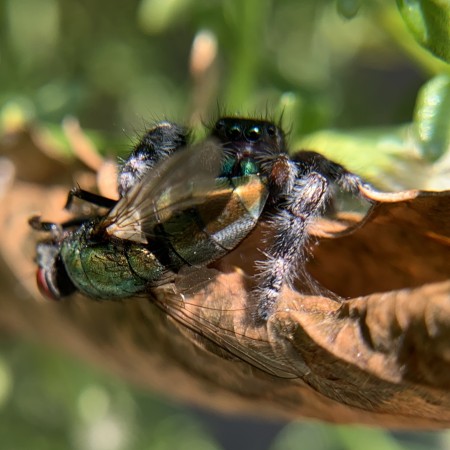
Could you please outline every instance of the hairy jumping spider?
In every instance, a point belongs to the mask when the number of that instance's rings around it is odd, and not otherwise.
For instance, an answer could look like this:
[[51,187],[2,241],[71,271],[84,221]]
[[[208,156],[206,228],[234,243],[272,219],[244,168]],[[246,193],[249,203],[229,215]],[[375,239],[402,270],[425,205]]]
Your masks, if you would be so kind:
[[356,195],[366,185],[358,176],[315,152],[301,151],[291,157],[288,153],[285,135],[281,128],[270,121],[235,117],[223,117],[216,122],[204,142],[189,147],[189,131],[174,123],[160,122],[145,134],[128,158],[121,164],[118,177],[119,200],[113,200],[76,188],[70,192],[67,206],[77,197],[110,210],[105,214],[78,218],[61,225],[41,221],[35,217],[30,222],[35,229],[52,232],[52,238],[37,245],[38,285],[45,294],[58,299],[77,290],[97,299],[122,298],[145,292],[165,281],[168,273],[176,274],[184,266],[201,267],[219,259],[236,247],[253,229],[264,215],[272,238],[257,264],[255,295],[258,307],[254,317],[257,322],[267,320],[275,308],[282,286],[291,286],[306,257],[308,226],[323,213],[326,206],[334,196],[335,186]]

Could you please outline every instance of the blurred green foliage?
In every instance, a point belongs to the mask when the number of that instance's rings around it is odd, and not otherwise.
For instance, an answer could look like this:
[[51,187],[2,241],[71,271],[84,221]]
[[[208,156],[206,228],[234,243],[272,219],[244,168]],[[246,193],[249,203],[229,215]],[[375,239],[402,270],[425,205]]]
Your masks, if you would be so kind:
[[[196,114],[207,122],[220,112],[282,116],[294,145],[315,149],[340,161],[384,188],[422,187],[437,188],[448,187],[450,159],[450,11],[448,0],[397,0],[322,0],[127,0],[0,0],[0,136],[5,136],[31,123],[48,131],[64,151],[70,147],[59,124],[67,116],[76,116],[102,152],[125,152],[131,140],[153,120],[164,118],[198,125]],[[149,396],[52,351],[23,344],[3,342],[0,363],[0,448],[109,450],[130,449],[220,449],[210,433],[186,411]],[[450,448],[450,434],[393,434],[362,428],[304,424],[286,426],[270,448],[283,450],[299,448],[333,450],[375,448],[380,450]],[[205,29],[218,47],[212,67],[199,79],[193,72],[190,57],[192,42]]]
[[[47,127],[60,122],[67,115],[77,116],[85,129],[103,131],[99,144],[101,152],[126,152],[131,140],[153,120],[167,118],[199,126],[199,121],[208,122],[220,112],[279,116],[282,112],[286,128],[291,129],[291,141],[295,149],[307,145],[346,164],[354,162],[341,148],[358,148],[357,161],[351,168],[385,189],[418,188],[448,188],[448,129],[445,125],[449,112],[447,79],[450,75],[449,54],[450,9],[446,0],[420,1],[398,1],[398,6],[386,0],[288,0],[277,2],[266,0],[216,0],[205,2],[190,0],[133,0],[126,2],[62,0],[3,0],[0,47],[1,57],[0,126],[7,131],[24,123],[37,122]],[[216,45],[213,67],[199,78],[192,71],[190,56],[192,42],[206,29]],[[418,89],[431,76],[439,76],[439,89],[423,89],[418,104],[414,106]],[[335,147],[335,134],[323,133],[324,129],[340,129],[338,139],[342,146]],[[425,128],[433,131],[423,138]],[[392,126],[387,133],[380,126]],[[410,128],[402,126],[412,121]]]
[[450,63],[450,25],[449,21],[450,13],[450,3],[446,0],[397,0],[400,11],[405,21],[417,42],[438,57]]
[[161,450],[183,449],[215,450],[221,447],[215,445],[205,429],[191,416],[155,396],[148,397],[131,389],[122,382],[95,371],[57,352],[45,348],[15,343],[5,342],[1,345],[0,370],[0,421],[1,449],[60,450],[70,448],[84,450],[156,449]]

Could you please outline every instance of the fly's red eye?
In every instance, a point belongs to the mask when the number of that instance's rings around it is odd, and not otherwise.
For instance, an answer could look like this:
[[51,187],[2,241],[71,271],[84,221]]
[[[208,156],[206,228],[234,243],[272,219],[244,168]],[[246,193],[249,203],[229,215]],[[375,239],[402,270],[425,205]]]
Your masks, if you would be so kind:
[[51,282],[49,284],[47,277],[47,271],[43,268],[38,268],[36,275],[37,285],[40,292],[46,299],[57,301],[60,300],[60,296],[56,293],[53,286]]

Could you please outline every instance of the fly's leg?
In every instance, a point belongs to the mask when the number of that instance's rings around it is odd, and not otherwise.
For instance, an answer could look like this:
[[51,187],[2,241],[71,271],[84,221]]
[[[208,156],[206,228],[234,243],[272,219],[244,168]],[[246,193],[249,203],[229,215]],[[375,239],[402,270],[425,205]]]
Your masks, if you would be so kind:
[[130,156],[122,163],[119,169],[118,180],[118,187],[121,198],[143,177],[145,173],[154,168],[156,164],[167,158],[176,150],[186,145],[189,137],[189,132],[185,127],[166,121],[157,124],[152,128],[146,132],[134,149]]
[[110,199],[106,197],[84,190],[79,187],[73,187],[69,192],[65,207],[66,211],[70,209],[74,198],[77,198],[97,206],[106,208],[110,209],[116,205],[117,200]]
[[[257,263],[258,273],[256,277],[258,283],[255,292],[258,303],[256,322],[266,321],[273,311],[283,285],[291,286],[297,274],[301,264],[305,261],[308,236],[308,225],[321,214],[326,203],[329,191],[329,184],[326,177],[314,171],[299,177],[297,172],[292,174],[294,181],[292,187],[280,197],[276,212],[272,217],[269,223],[269,229],[273,240],[270,245],[265,251],[265,260]],[[295,172],[296,168],[294,163],[290,162],[290,172]]]
[[28,221],[29,224],[34,230],[42,232],[49,232],[53,234],[62,234],[63,228],[62,224],[58,224],[51,222],[47,222],[41,221],[40,216],[37,215],[30,218]]
[[55,239],[59,239],[63,235],[64,231],[70,228],[79,227],[88,221],[93,219],[86,217],[81,217],[72,219],[67,221],[60,224],[52,222],[42,221],[41,220],[40,216],[37,215],[32,217],[28,220],[29,225],[35,230],[41,232],[50,232]]

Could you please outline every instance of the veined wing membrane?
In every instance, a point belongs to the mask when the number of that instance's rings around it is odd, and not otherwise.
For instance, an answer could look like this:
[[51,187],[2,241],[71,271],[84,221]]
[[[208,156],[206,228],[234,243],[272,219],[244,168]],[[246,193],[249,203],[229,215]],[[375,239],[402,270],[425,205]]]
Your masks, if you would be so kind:
[[216,180],[221,171],[222,150],[215,140],[208,141],[180,150],[151,170],[122,198],[118,202],[105,219],[106,232],[110,235],[119,238],[145,244],[152,235],[153,228],[176,212],[181,211],[205,202],[206,195],[217,187]]

